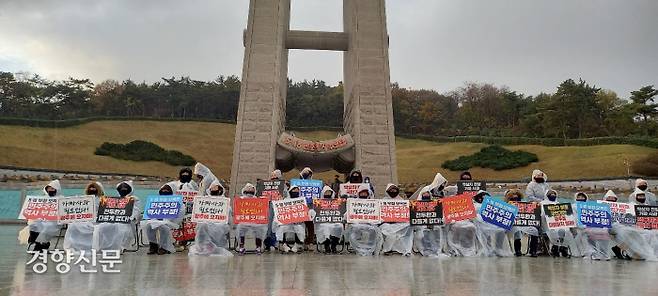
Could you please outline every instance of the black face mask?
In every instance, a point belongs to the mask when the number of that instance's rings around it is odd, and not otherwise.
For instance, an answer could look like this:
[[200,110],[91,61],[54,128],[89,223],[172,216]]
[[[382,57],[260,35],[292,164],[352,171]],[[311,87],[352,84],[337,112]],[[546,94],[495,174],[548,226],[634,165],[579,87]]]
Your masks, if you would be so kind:
[[516,196],[511,196],[509,199],[509,201],[521,201],[521,198],[515,195]]
[[547,199],[550,201],[556,201],[557,197],[558,196],[552,195],[547,195]]
[[47,191],[48,196],[52,197],[56,196],[57,192],[58,191]]
[[164,189],[166,190],[161,190],[159,191],[159,195],[173,195],[173,192],[169,190],[168,190]]
[[643,191],[646,191],[648,187],[647,185],[641,185],[637,187],[639,189]]
[[354,175],[350,176],[350,183],[363,183],[363,179],[362,176],[361,176],[357,174],[358,175]]
[[483,202],[484,198],[484,194],[482,194],[474,196],[474,201],[477,203],[481,204]]
[[370,196],[368,194],[364,192],[362,195],[361,191],[358,195],[358,198],[362,199],[366,199]]
[[430,201],[431,199],[431,194],[425,195],[424,193],[421,197],[421,200],[424,201]]
[[250,196],[254,196],[255,194],[255,192],[253,191],[246,191],[242,194]]
[[130,187],[126,185],[123,185],[116,189],[121,197],[127,196],[130,192],[131,191]]
[[536,183],[543,183],[546,181],[542,178],[536,178],[534,179]]
[[97,195],[98,192],[96,188],[89,188],[87,191],[87,195]]
[[387,191],[387,195],[388,193],[389,197],[394,198],[398,196],[399,195],[399,191]]
[[331,199],[332,197],[332,195],[324,195],[323,197],[326,199]]
[[587,200],[588,199],[584,196],[580,196],[580,195],[576,197],[576,201],[581,202],[586,202]]
[[313,174],[305,173],[303,174],[302,175],[302,179],[309,179],[312,175]]
[[183,183],[187,183],[191,182],[192,178],[193,177],[189,174],[181,174],[179,177],[180,181]]
[[300,194],[299,192],[290,192],[290,197],[293,198],[298,198]]
[[443,189],[444,191],[444,186],[442,185],[434,189],[430,190],[431,196],[436,197],[442,197],[444,196]]
[[640,197],[636,196],[637,203],[638,202],[643,204],[644,202],[645,204],[646,198],[646,196]]
[[211,196],[219,196],[223,194],[223,190],[219,189],[217,190],[211,190],[210,193]]

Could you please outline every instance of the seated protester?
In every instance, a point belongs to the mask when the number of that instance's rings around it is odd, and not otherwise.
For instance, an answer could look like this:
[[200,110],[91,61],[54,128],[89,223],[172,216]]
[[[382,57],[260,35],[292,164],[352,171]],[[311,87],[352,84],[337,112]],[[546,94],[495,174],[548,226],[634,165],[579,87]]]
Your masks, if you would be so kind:
[[481,256],[492,257],[490,256],[509,257],[513,255],[507,235],[507,231],[504,229],[484,221],[480,214],[480,210],[485,197],[490,196],[490,195],[487,191],[479,190],[473,198],[477,216],[477,218],[473,221],[476,227],[476,234],[480,249],[477,253]]
[[640,189],[638,190],[644,191],[647,201],[646,203],[649,205],[656,206],[658,205],[658,201],[656,198],[655,194],[652,193],[648,191],[648,183],[645,179],[637,178],[635,182],[635,188]]
[[[244,255],[246,251],[245,246],[245,237],[248,233],[252,233],[255,237],[256,253],[260,255],[262,252],[262,244],[267,235],[268,224],[260,224],[245,223],[241,224],[237,224],[236,227],[237,235],[239,238],[239,242],[238,251],[240,255]],[[243,199],[248,198],[259,198],[255,195],[256,193],[256,189],[254,185],[248,182],[242,189],[239,198]]]
[[[349,223],[346,228],[345,233],[345,239],[356,252],[358,254],[362,256],[367,256],[378,255],[380,252],[382,247],[383,239],[382,233],[377,225],[362,223]],[[357,198],[362,199],[370,199],[374,197],[369,185],[364,183],[358,187]]]
[[[229,250],[229,243],[230,223],[223,224],[219,223],[197,223],[195,241],[189,249],[188,255],[191,256],[234,256]],[[225,189],[218,180],[214,180],[206,191],[204,195],[216,198],[225,198]],[[231,214],[231,207],[229,203],[228,217],[230,222],[232,216]]]
[[[179,172],[179,176],[178,180],[168,183],[173,191],[173,195],[174,194],[179,191],[197,192],[198,194],[202,194],[206,191],[200,191],[197,183],[193,179],[193,173],[190,168],[184,167]],[[182,215],[180,219],[176,219],[176,221],[171,221],[181,224],[183,223],[186,214],[191,214],[193,202],[184,202],[184,205]],[[193,240],[177,240],[173,242],[175,246],[174,251],[181,252],[185,250],[189,242]],[[213,176],[205,179],[210,182],[217,179]],[[208,170],[206,174],[213,174]],[[176,227],[175,229],[182,228],[182,224],[180,227]],[[201,176],[201,181],[205,180]],[[198,163],[197,165],[203,166]]]
[[473,221],[469,220],[461,220],[445,225],[447,237],[447,250],[450,255],[455,256],[473,257],[478,255],[478,249],[479,249],[476,231],[476,227]]
[[[406,256],[410,256],[413,248],[413,230],[408,222],[404,223],[401,222],[397,223],[384,223],[379,226],[383,236],[383,247],[382,252],[386,255],[396,253]],[[386,187],[386,198],[395,199],[403,199],[400,195],[400,190],[398,186],[389,183]]]
[[[171,230],[180,228],[185,209],[185,205],[182,205],[179,212],[179,218],[175,219],[157,219],[141,220],[141,227],[143,232],[146,236],[149,243],[149,250],[146,255],[151,255],[155,254],[160,255],[168,254],[175,252],[174,241]],[[164,196],[170,196],[174,194],[175,188],[177,188],[177,182],[169,182],[161,187],[159,190],[159,195]]]
[[[609,254],[611,238],[608,229],[604,228],[587,228],[583,226],[571,229],[575,237],[575,241],[579,252],[579,256],[594,260],[610,260],[610,254]],[[578,202],[587,202],[588,198],[587,194],[583,192],[577,192],[575,196],[576,203],[573,204],[574,212]]]
[[[278,243],[279,249],[282,253],[293,252],[293,253],[302,252],[306,233],[305,224],[306,223],[282,224],[275,220],[272,224],[272,229],[276,236]],[[289,189],[287,198],[299,198],[300,194],[300,188],[297,186],[293,186]],[[290,241],[292,241],[292,247],[288,246]]]
[[556,257],[556,258],[561,256],[567,258],[571,257],[570,251],[578,251],[575,242],[575,240],[570,230],[566,229],[549,229],[546,220],[546,215],[544,212],[543,205],[550,204],[557,204],[558,194],[556,190],[548,190],[546,193],[546,199],[540,202],[542,206],[542,220],[543,230],[547,235],[550,241],[551,247],[550,252],[551,256]]
[[[40,252],[49,249],[51,239],[58,235],[60,230],[60,226],[57,221],[48,221],[41,219],[29,220],[27,228],[29,229],[28,246],[28,251]],[[59,180],[53,180],[46,185],[43,189],[44,196],[59,198],[62,197],[61,192],[61,186]]]
[[[630,260],[631,258],[625,254],[623,254],[621,247],[617,245],[614,236],[615,233],[615,229],[617,229],[620,227],[615,225],[616,222],[613,221],[612,229],[608,231],[611,236],[612,242],[611,244],[614,245],[611,249],[613,253],[617,259],[626,260]],[[604,200],[610,202],[618,202],[618,197],[612,190],[608,190],[605,194],[604,196]]]
[[525,192],[526,196],[529,201],[539,202],[545,199],[546,192],[551,188],[547,182],[547,177],[545,173],[540,170],[534,170],[532,174],[532,181],[528,184]]
[[[429,226],[414,226],[414,246],[417,250],[420,253],[424,256],[435,257],[445,257],[449,256],[444,253],[445,241],[444,228],[439,225],[431,225]],[[425,186],[420,191],[417,200],[424,201],[431,201],[433,200],[430,186]],[[435,190],[435,195],[443,195],[443,191]]]
[[[127,224],[119,223],[109,223],[105,222],[96,224],[94,227],[94,232],[92,242],[92,248],[97,251],[110,250],[120,251],[122,252],[131,246],[136,243],[136,233],[134,228],[140,217],[140,208],[141,210],[140,200],[136,197],[132,195],[134,189],[132,181],[123,181],[116,185],[117,192],[121,198],[129,198],[134,200],[134,204],[131,219],[132,223]],[[103,196],[98,203],[102,204],[104,199],[109,197]]]
[[[92,248],[92,243],[94,228],[94,222],[75,222],[69,224],[65,235],[63,245],[64,249],[74,252],[79,252],[83,251],[87,253],[91,252]],[[94,196],[95,207],[98,208],[99,200],[104,194],[104,190],[102,184],[99,182],[91,182],[86,187],[83,193],[85,195],[90,195]]]
[[[614,240],[619,248],[615,253],[616,256],[626,259],[638,259],[652,261],[657,261],[658,259],[651,244],[652,238],[652,234],[651,230],[640,229],[635,226],[627,225],[623,225],[619,223],[613,223],[613,227],[611,232],[614,236]],[[643,205],[647,203],[645,192],[637,188],[629,197],[629,203],[631,206],[638,205]]]
[[[539,234],[539,228],[532,226],[514,226],[511,231],[513,235],[514,242],[513,244],[515,257],[516,255],[518,257],[523,255],[521,251],[522,241],[521,243],[521,238],[525,235],[529,236],[529,244],[528,242],[529,253],[531,257],[537,257],[537,253]],[[520,190],[516,189],[510,189],[505,192],[505,201],[509,203],[510,202],[521,202],[523,198],[523,194]]]
[[[319,223],[315,225],[315,233],[317,241],[324,246],[324,253],[330,253],[337,254],[337,246],[340,242],[342,235],[343,235],[344,227],[342,223]],[[322,193],[322,198],[327,199],[333,199],[338,198],[333,190],[328,186],[324,186]],[[314,210],[310,210],[312,220],[314,219],[316,214]]]

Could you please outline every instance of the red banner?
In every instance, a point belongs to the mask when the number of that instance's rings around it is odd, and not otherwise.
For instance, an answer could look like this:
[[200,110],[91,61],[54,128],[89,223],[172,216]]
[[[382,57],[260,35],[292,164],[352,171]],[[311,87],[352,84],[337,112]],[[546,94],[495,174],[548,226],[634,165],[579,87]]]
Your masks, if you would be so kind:
[[463,194],[445,198],[442,199],[443,205],[443,216],[445,224],[459,221],[472,219],[476,217],[476,213],[474,205],[472,199],[473,194]]
[[264,198],[240,198],[236,196],[233,203],[234,221],[235,224],[268,224],[269,220],[269,200]]
[[381,205],[381,218],[384,223],[409,223],[410,217],[409,202],[408,200],[394,199],[380,199]]
[[21,212],[25,219],[41,219],[51,221],[58,221],[58,200],[56,197],[40,196],[27,196],[24,206]]

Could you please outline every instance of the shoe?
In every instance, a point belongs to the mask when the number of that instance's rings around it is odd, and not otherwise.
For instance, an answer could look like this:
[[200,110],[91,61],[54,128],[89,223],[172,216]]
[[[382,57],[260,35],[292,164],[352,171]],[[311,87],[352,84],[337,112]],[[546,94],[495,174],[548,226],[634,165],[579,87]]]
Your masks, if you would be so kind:
[[280,243],[279,246],[280,246],[279,250],[280,248],[281,253],[287,253],[291,251],[291,249],[288,245],[284,243]]
[[559,249],[560,255],[565,258],[569,258],[572,256],[570,256],[568,248],[564,246],[561,246]]
[[538,257],[537,253],[531,253],[530,256],[531,257],[535,258]]
[[159,248],[159,250],[157,252],[158,256],[159,255],[171,254],[171,252],[162,248]]
[[157,254],[159,249],[159,245],[155,243],[149,243],[149,252],[148,250],[147,255],[150,255]]
[[176,245],[175,247],[175,251],[178,252],[183,252],[185,250],[185,246],[183,245]]
[[551,250],[550,252],[551,256],[556,258],[560,256],[560,253],[558,252],[562,251],[558,248],[558,246],[553,245],[555,246],[551,246]]
[[257,255],[261,255],[262,253],[261,247],[257,247],[255,252],[256,252]]
[[514,242],[515,257],[519,257],[523,255],[521,251],[521,240],[519,239],[515,239]]
[[240,247],[238,251],[239,255],[245,255],[246,251],[244,247]]
[[324,249],[324,253],[326,254],[331,253],[331,247],[329,242],[328,241],[324,243],[323,242]]
[[295,243],[291,249],[290,247],[290,252],[297,253],[299,250],[299,248],[297,244]]

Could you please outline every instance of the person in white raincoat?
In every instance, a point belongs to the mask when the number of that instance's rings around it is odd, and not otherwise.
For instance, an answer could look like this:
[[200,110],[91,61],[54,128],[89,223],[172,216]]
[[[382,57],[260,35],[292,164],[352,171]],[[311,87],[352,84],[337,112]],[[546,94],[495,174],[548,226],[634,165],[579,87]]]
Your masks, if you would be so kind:
[[[260,255],[262,252],[262,244],[267,235],[268,228],[268,224],[263,224],[244,223],[236,225],[236,230],[239,241],[238,251],[240,255],[244,255],[246,251],[245,246],[245,238],[248,233],[252,233],[255,237],[256,253]],[[241,190],[241,194],[238,198],[244,199],[247,198],[259,198],[255,195],[256,189],[254,185],[248,182]]]
[[[188,256],[225,256],[230,257],[234,255],[229,250],[229,240],[231,213],[231,207],[229,203],[228,210],[229,223],[224,224],[220,223],[197,223],[196,230],[195,242],[189,249]],[[218,180],[214,180],[204,194],[208,196],[216,198],[225,198],[225,189]]]
[[448,252],[453,256],[459,256],[470,257],[477,256],[480,248],[476,231],[476,227],[473,221],[469,220],[460,220],[446,225],[447,243]]
[[648,189],[648,183],[645,179],[638,178],[635,182],[635,188],[645,192],[646,200],[646,204],[654,206],[658,206],[658,201],[656,198],[655,194],[651,193]]
[[[325,253],[337,253],[337,246],[340,242],[344,229],[343,223],[316,223],[315,226],[315,233],[317,242],[323,245]],[[327,199],[333,199],[337,198],[335,192],[328,186],[324,186],[322,193],[322,198]],[[311,219],[314,220],[316,213],[314,210],[310,210]]]
[[543,205],[552,204],[558,204],[558,192],[554,190],[548,190],[546,193],[546,199],[540,202],[542,206],[542,220],[543,230],[547,235],[550,241],[551,247],[550,252],[551,256],[556,257],[556,258],[561,256],[567,258],[571,257],[571,252],[578,251],[575,241],[570,229],[549,229],[546,219],[546,214],[544,211]]
[[[587,228],[583,226],[580,226],[576,228],[572,228],[572,232],[575,233],[575,241],[578,249],[579,255],[586,259],[599,260],[611,260],[610,249],[611,238],[609,234],[609,229],[605,228]],[[579,192],[574,195],[576,201],[573,205],[574,209],[576,209],[578,202],[586,202],[589,198],[587,194],[583,192]],[[573,249],[572,251],[576,257],[575,251]]]
[[[349,243],[351,248],[358,254],[362,256],[369,256],[378,255],[382,249],[383,237],[381,231],[377,225],[362,223],[349,223],[346,228],[345,233],[345,240]],[[358,187],[357,199],[370,199],[373,197],[373,193],[370,189],[370,184],[364,183]]]
[[[79,252],[83,251],[87,253],[91,252],[92,248],[92,243],[94,228],[94,222],[76,222],[68,224],[68,227],[64,238],[63,247],[66,250],[74,252]],[[104,195],[104,188],[100,182],[91,182],[86,187],[83,193],[86,195],[94,196],[95,209],[98,209],[99,198]]]
[[534,170],[532,173],[532,179],[527,186],[525,192],[526,198],[530,201],[539,202],[545,199],[546,192],[550,189],[550,185],[547,182],[547,175],[540,170]]
[[[658,261],[658,259],[651,244],[652,240],[652,231],[650,230],[641,229],[635,226],[625,225],[618,223],[613,223],[612,233],[614,236],[614,240],[621,250],[622,259],[641,259],[651,261]],[[631,206],[638,205],[645,205],[647,201],[645,192],[637,188],[629,196],[629,203]]]
[[[539,236],[539,228],[532,226],[514,226],[511,231],[513,236],[514,241],[513,245],[515,257],[516,255],[518,257],[523,255],[521,249],[522,244],[521,240],[524,235],[529,235],[529,253],[531,257],[537,257],[537,252]],[[504,193],[506,202],[520,202],[523,198],[523,194],[520,190],[516,189],[511,189]]]
[[[306,236],[306,232],[305,223],[282,224],[274,218],[272,225],[272,230],[275,234],[278,242],[279,250],[283,253],[291,252],[295,253],[303,251],[304,243]],[[300,194],[300,188],[297,186],[292,186],[288,191],[288,196],[284,199],[293,198],[299,198]],[[292,247],[290,246],[290,242],[292,242]]]
[[[395,253],[396,252],[405,256],[410,256],[413,248],[413,230],[409,222],[401,222],[397,223],[384,223],[380,225],[380,228],[384,239],[382,251],[384,255]],[[399,187],[394,184],[388,183],[385,190],[387,195],[386,198],[395,199],[402,199]]]
[[[28,246],[29,251],[31,247],[33,252],[38,252],[49,249],[51,240],[56,236],[57,236],[60,230],[60,226],[57,221],[48,221],[41,219],[29,220],[27,228],[29,229]],[[61,186],[59,180],[53,180],[43,187],[43,192],[45,196],[60,198],[62,197],[61,192]]]
[[487,257],[491,256],[508,257],[513,255],[507,236],[507,231],[504,229],[484,221],[480,215],[480,211],[484,198],[491,195],[487,192],[480,189],[473,198],[476,211],[477,217],[473,222],[476,227],[476,232],[479,248],[478,255]]
[[[134,192],[133,181],[123,181],[116,185],[116,189],[120,197],[125,198],[130,198],[134,200],[134,204],[131,219],[132,222],[127,224],[119,223],[109,223],[105,222],[96,224],[94,227],[94,232],[92,242],[92,249],[97,251],[110,250],[123,252],[131,246],[136,243],[136,235],[134,227],[138,222],[141,215],[140,211],[141,207],[140,201],[138,197],[131,195]],[[99,203],[103,203],[103,196]]]
[[[141,220],[141,226],[142,230],[146,237],[149,243],[149,248],[148,255],[158,254],[159,255],[169,254],[175,252],[174,241],[172,234],[172,229],[179,229],[185,209],[184,203],[179,210],[179,216],[175,219],[157,219]],[[178,185],[177,182],[168,182],[159,189],[159,195],[164,196],[172,196]]]
[[[422,256],[437,257],[447,257],[448,255],[444,253],[444,250],[446,242],[444,227],[439,225],[433,225],[429,226],[414,226],[414,247]],[[422,201],[429,201],[433,200],[431,190],[432,192],[432,186],[425,186],[420,191],[417,200]],[[435,194],[442,196],[444,194],[442,190],[434,190]]]
[[201,163],[196,163],[194,167],[193,173],[197,178],[197,190],[202,193],[206,191],[213,182],[218,178],[212,173],[210,169]]

